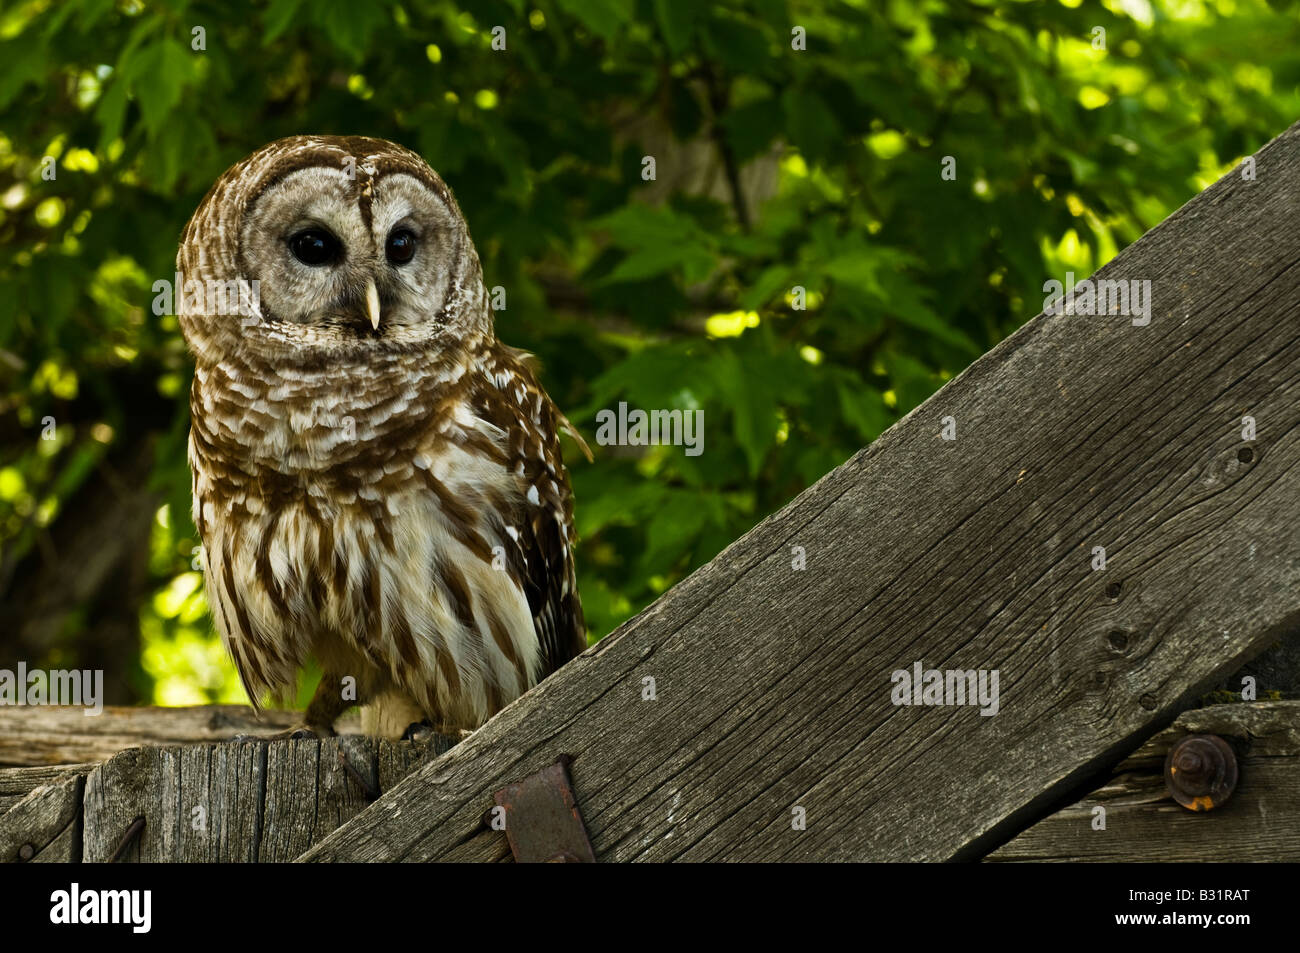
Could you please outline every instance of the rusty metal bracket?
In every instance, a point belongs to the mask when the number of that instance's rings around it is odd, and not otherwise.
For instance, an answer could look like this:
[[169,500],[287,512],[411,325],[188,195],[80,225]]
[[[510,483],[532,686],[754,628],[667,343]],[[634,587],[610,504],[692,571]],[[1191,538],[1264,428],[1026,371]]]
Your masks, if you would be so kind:
[[563,754],[557,762],[521,781],[510,784],[494,793],[494,803],[505,810],[505,832],[515,860],[522,863],[551,862],[595,862],[595,857],[570,782],[568,766],[573,759]]

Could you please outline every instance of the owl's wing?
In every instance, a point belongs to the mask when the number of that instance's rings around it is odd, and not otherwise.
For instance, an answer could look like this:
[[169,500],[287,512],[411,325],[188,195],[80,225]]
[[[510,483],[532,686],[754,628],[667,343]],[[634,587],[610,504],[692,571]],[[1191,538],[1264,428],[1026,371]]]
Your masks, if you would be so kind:
[[487,386],[474,409],[484,419],[507,433],[507,465],[526,487],[524,499],[515,512],[504,515],[506,536],[515,543],[515,551],[507,553],[507,566],[527,597],[542,655],[544,677],[587,648],[586,629],[578,590],[573,554],[574,534],[572,493],[559,442],[561,428],[570,433],[590,459],[590,450],[541,388],[529,366],[527,353],[496,343],[484,368]]

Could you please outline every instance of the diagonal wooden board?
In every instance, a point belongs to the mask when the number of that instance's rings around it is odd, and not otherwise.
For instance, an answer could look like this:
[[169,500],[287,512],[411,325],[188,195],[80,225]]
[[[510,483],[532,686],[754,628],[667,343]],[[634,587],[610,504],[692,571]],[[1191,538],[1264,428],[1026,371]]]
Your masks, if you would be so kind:
[[[1152,281],[1151,324],[1136,328],[1127,316],[1037,316],[849,461],[444,756],[421,768],[301,857],[305,860],[463,860],[507,857],[504,835],[481,826],[495,790],[571,753],[574,789],[598,860],[944,860],[985,854],[1173,718],[1191,691],[1230,671],[1300,619],[1300,128],[1296,125],[1257,153],[1254,182],[1234,170],[1132,246],[1094,277]],[[890,674],[919,660],[928,668],[998,670],[1000,710],[987,718],[971,707],[895,706]],[[941,439],[942,417],[956,420],[957,440]],[[1105,546],[1108,567],[1094,572],[1091,551]],[[1246,415],[1257,420],[1257,439],[1242,440]],[[793,569],[795,546],[806,552],[806,569]],[[793,829],[794,808],[804,809],[806,830]]]

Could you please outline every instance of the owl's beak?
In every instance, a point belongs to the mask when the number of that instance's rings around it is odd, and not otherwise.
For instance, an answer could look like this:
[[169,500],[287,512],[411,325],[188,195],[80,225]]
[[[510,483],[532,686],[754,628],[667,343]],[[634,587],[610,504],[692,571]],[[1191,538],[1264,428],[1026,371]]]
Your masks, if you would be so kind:
[[380,302],[378,292],[373,278],[368,278],[366,288],[366,306],[368,315],[374,330],[378,332],[380,321]]

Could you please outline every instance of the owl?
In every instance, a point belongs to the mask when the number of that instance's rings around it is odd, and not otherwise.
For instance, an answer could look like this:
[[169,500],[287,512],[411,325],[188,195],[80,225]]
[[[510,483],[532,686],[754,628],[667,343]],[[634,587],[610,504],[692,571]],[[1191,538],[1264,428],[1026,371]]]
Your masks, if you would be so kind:
[[587,646],[575,575],[571,488],[557,436],[567,430],[590,458],[590,451],[539,385],[527,354],[498,342],[481,266],[464,218],[448,186],[417,154],[391,142],[363,137],[299,136],[271,142],[218,178],[187,225],[177,254],[179,323],[195,361],[189,443],[194,520],[201,538],[206,592],[212,616],[251,699],[289,694],[310,657],[325,671],[305,716],[306,726],[324,734],[344,709],[360,703],[365,733],[395,738],[420,722],[444,732],[473,729]]

